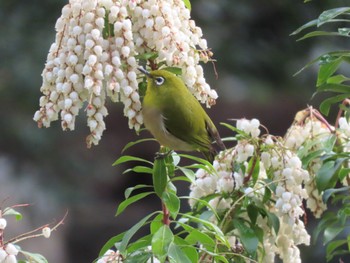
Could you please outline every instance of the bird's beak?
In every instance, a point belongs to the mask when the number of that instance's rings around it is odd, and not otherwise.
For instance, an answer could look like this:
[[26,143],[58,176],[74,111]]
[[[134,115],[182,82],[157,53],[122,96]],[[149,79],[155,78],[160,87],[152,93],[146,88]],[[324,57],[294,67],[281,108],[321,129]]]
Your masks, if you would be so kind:
[[143,68],[144,67],[139,67],[138,70],[140,71],[148,77],[151,77],[150,72]]

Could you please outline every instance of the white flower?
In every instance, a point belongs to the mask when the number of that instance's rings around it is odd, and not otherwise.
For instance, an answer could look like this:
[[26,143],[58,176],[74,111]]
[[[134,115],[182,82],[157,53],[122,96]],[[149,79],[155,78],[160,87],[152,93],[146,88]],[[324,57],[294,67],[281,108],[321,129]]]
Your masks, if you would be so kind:
[[14,255],[15,257],[18,253],[19,252],[17,248],[11,243],[7,244],[5,247],[5,251],[10,255]]
[[4,261],[8,254],[6,252],[3,248],[2,246],[0,249],[0,262],[2,263]]
[[7,224],[7,220],[4,218],[0,218],[0,230],[2,230],[6,228]]
[[49,238],[51,234],[51,229],[49,227],[45,227],[42,229],[42,233],[45,238]]
[[[152,52],[157,52],[159,56],[155,59],[154,64],[164,63],[168,66],[174,66],[182,68],[184,73],[182,77],[190,90],[200,101],[210,106],[214,104],[218,94],[206,83],[200,61],[208,62],[212,54],[207,49],[206,40],[202,38],[202,33],[200,28],[196,26],[189,13],[182,1],[162,0],[146,1],[122,1],[100,0],[83,1],[79,0],[71,0],[62,10],[62,15],[56,22],[56,42],[51,45],[43,73],[43,81],[41,89],[44,95],[40,102],[40,109],[35,114],[33,119],[41,126],[49,127],[51,122],[57,120],[59,112],[64,110],[71,115],[71,120],[68,114],[59,114],[63,119],[62,128],[73,130],[77,114],[87,100],[90,108],[91,99],[97,96],[101,97],[103,105],[98,107],[102,109],[108,97],[113,101],[120,101],[124,103],[124,114],[129,118],[129,127],[139,129],[142,124],[140,96],[135,96],[131,100],[130,95],[138,92],[138,82],[142,80],[135,75],[139,73],[137,69],[138,65],[137,55]],[[105,126],[103,117],[96,129],[90,129],[91,134],[87,138],[87,145],[97,144],[102,135]],[[71,92],[76,92],[78,96],[71,105],[63,104]],[[113,32],[105,32],[105,25],[106,21],[114,27]],[[89,114],[88,122],[95,117]],[[199,45],[203,50],[195,50]],[[123,87],[128,87],[126,91]]]

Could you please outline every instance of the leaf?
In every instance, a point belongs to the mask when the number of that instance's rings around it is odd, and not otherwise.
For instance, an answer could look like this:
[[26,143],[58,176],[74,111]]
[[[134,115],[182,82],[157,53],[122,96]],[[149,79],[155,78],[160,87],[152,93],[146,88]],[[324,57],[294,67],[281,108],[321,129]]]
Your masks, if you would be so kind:
[[336,17],[349,11],[350,11],[350,8],[348,7],[339,7],[341,8],[336,8],[327,10],[321,13],[322,14],[318,17],[318,21],[317,25],[318,27],[332,20]]
[[337,32],[318,31],[314,31],[306,34],[302,37],[296,40],[299,41],[304,40],[308,38],[320,36],[337,36],[350,37],[347,35],[341,34]]
[[176,219],[178,213],[180,208],[180,200],[177,195],[171,192],[163,192],[162,196],[162,200],[169,211],[172,218],[175,219]]
[[114,37],[114,24],[110,23],[109,22],[109,15],[110,11],[105,8],[104,26],[102,33],[103,38],[106,39],[111,38],[109,37]]
[[118,235],[111,238],[107,241],[101,249],[99,253],[99,257],[101,257],[106,253],[108,249],[112,248],[116,243],[121,241],[124,236],[125,233],[120,233],[122,234],[118,234]]
[[183,217],[188,218],[192,221],[201,224],[208,229],[213,231],[214,236],[215,234],[216,239],[220,240],[222,243],[222,245],[224,245],[228,248],[230,248],[230,245],[221,229],[218,226],[211,222],[203,219],[192,216],[188,214],[183,214]]
[[339,93],[349,93],[350,91],[350,86],[348,85],[340,84],[330,83],[326,83],[328,84],[324,84],[318,87],[317,90],[319,92],[323,92],[327,91]]
[[48,263],[48,262],[45,257],[40,254],[28,252],[26,251],[20,250],[20,252],[30,261],[28,262],[39,263]]
[[[339,75],[332,76],[327,79],[327,84],[340,84],[346,81],[349,81],[350,79],[350,78],[347,77],[343,75],[339,74]],[[350,91],[350,87],[348,86],[346,86],[348,90],[347,89],[348,93]]]
[[168,177],[166,166],[166,162],[165,159],[161,158],[157,159],[155,159],[153,169],[153,175],[152,173],[153,183],[154,189],[157,195],[161,198],[163,193],[165,190],[167,185]]
[[347,243],[347,240],[336,240],[331,242],[327,245],[326,249],[326,253],[328,257],[329,256],[337,249],[341,246]]
[[350,96],[350,93],[346,94],[343,94],[332,97],[325,100],[320,104],[320,110],[323,114],[327,116],[329,113],[330,107],[334,104],[342,101]]
[[184,250],[180,248],[180,247],[173,243],[171,243],[169,247],[168,255],[171,263],[192,263],[190,259],[188,258],[184,252]]
[[350,188],[350,186],[345,186],[347,187],[343,187],[334,189],[332,188],[333,189],[328,189],[324,191],[324,193],[322,197],[322,201],[325,203],[327,203],[328,200],[330,196],[331,196],[336,193],[347,192]]
[[182,69],[178,67],[164,67],[166,68],[162,68],[162,69],[170,72],[176,75],[181,76],[182,74]]
[[195,174],[193,170],[182,167],[178,167],[181,172],[189,179],[191,183],[194,183],[196,179],[196,178]]
[[157,141],[153,138],[145,138],[135,141],[130,142],[125,145],[121,152],[123,153],[125,151],[133,146],[138,144],[141,143],[151,141]]
[[185,240],[189,243],[195,245],[199,242],[205,248],[208,250],[212,250],[215,246],[216,245],[214,240],[207,234],[203,231],[200,231],[194,228],[192,228],[191,231],[187,231],[190,233],[186,236]]
[[324,238],[323,243],[324,245],[333,240],[340,232],[344,231],[344,227],[342,226],[338,226],[336,227],[327,227],[324,232]]
[[234,227],[238,230],[240,239],[246,251],[251,255],[255,255],[256,252],[258,247],[259,241],[253,229],[244,224],[243,220],[238,219],[233,221]]
[[124,193],[125,199],[128,199],[131,193],[135,190],[145,188],[150,188],[153,186],[142,184],[138,184],[140,185],[135,185],[137,186],[127,188]]
[[248,169],[249,173],[251,173],[253,180],[253,186],[254,186],[258,179],[260,170],[260,160],[258,156],[254,156],[249,160]]
[[143,166],[135,166],[132,168],[128,169],[123,172],[123,174],[130,172],[141,173],[151,174],[153,173],[153,169],[149,167]]
[[164,225],[163,222],[163,215],[164,214],[160,213],[151,221],[150,226],[150,231],[152,235],[156,233],[159,229],[161,227]]
[[310,21],[297,29],[289,35],[295,35],[299,33],[305,29],[313,26],[316,26],[318,21],[317,19]]
[[170,245],[174,239],[174,236],[168,225],[164,225],[153,235],[152,242],[152,251],[155,256],[161,261],[159,262],[164,262],[168,255],[168,250]]
[[340,167],[347,158],[339,158],[334,161],[332,160],[324,162],[320,169],[319,170],[316,174],[316,183],[317,189],[321,192],[326,189],[334,187],[335,184],[337,180],[337,171],[338,171]]
[[191,12],[191,5],[190,0],[183,0],[184,3],[187,9],[189,9]]
[[135,56],[136,59],[143,60],[153,60],[157,58],[158,57],[158,53],[156,52],[149,52],[147,53],[139,54]]
[[329,62],[325,63],[320,65],[318,73],[317,83],[316,85],[317,87],[325,83],[330,76],[334,74],[334,73],[339,67],[343,60],[343,57],[339,57],[335,58],[331,58]]
[[123,254],[124,254],[128,245],[130,240],[133,236],[140,228],[144,226],[148,219],[158,212],[154,212],[146,216],[142,219],[140,221],[127,231],[126,231],[120,244],[118,249],[122,255]]
[[256,222],[258,215],[258,210],[256,206],[251,204],[249,206],[248,204],[247,211],[248,215],[250,220],[253,226],[254,225],[256,224]]
[[273,228],[276,234],[277,235],[279,231],[280,225],[279,218],[274,214],[270,212],[266,211],[266,214],[268,218],[268,225]]
[[122,156],[115,161],[112,165],[112,166],[116,166],[123,163],[132,161],[136,161],[145,162],[145,163],[153,165],[153,163],[142,158],[131,156],[125,155],[123,156]]
[[3,216],[14,215],[16,219],[16,221],[18,221],[22,219],[23,218],[22,214],[18,212],[12,208],[5,208],[3,214]]
[[128,198],[121,203],[119,205],[116,214],[116,216],[120,215],[129,205],[149,195],[155,193],[153,192],[145,192],[138,194]]
[[338,219],[334,213],[335,212],[326,212],[322,217],[322,218],[318,224],[317,225],[312,236],[313,242],[315,244],[320,234],[326,227],[331,226],[337,223]]
[[[138,252],[131,255],[130,254],[124,259],[119,261],[120,262],[127,263],[142,263],[151,262],[150,258],[152,257],[152,253],[149,251],[136,251]],[[112,262],[118,262],[118,261],[109,261]]]

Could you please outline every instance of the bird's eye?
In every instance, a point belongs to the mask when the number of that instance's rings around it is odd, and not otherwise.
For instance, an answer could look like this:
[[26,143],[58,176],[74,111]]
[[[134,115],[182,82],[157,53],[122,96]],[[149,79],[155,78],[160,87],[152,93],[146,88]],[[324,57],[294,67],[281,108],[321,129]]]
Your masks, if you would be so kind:
[[165,79],[162,77],[156,77],[155,80],[155,84],[158,86],[162,85],[164,83]]

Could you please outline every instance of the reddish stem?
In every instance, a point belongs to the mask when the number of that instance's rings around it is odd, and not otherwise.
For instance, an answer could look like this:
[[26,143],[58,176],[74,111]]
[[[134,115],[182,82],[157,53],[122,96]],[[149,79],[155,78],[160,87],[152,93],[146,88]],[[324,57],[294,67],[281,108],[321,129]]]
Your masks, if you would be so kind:
[[166,225],[170,225],[170,216],[169,211],[164,203],[162,201],[163,220],[163,224]]

